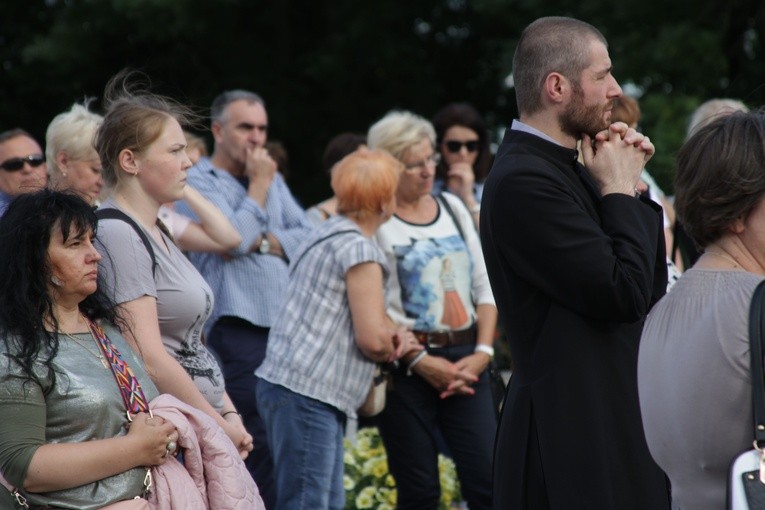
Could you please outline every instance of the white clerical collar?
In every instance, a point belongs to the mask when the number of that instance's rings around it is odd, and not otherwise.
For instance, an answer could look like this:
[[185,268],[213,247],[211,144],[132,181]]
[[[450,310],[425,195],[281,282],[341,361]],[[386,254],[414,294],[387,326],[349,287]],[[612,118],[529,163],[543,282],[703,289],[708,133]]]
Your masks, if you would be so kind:
[[562,147],[566,147],[565,146],[543,132],[535,128],[520,121],[521,120],[514,119],[510,129],[528,133],[541,138]]

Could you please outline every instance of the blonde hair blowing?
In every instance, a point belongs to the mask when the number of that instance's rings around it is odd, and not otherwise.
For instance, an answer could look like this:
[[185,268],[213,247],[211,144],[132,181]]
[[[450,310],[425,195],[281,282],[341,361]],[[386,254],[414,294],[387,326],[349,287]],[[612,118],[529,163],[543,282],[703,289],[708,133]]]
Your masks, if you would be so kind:
[[346,156],[332,168],[331,184],[338,201],[337,209],[340,214],[361,219],[365,219],[383,213],[383,207],[391,201],[397,188],[399,176],[403,169],[403,164],[388,153],[382,150],[360,149]]
[[381,149],[388,152],[400,160],[411,147],[421,142],[423,138],[428,138],[434,147],[436,139],[435,129],[429,121],[413,113],[406,111],[391,111],[370,127],[367,137],[367,143],[370,149]]
[[46,161],[49,172],[59,174],[62,170],[57,166],[56,157],[59,152],[64,151],[71,160],[87,160],[97,156],[94,141],[96,131],[103,121],[103,117],[88,110],[89,100],[83,104],[75,103],[70,110],[59,114],[51,121],[46,132]]

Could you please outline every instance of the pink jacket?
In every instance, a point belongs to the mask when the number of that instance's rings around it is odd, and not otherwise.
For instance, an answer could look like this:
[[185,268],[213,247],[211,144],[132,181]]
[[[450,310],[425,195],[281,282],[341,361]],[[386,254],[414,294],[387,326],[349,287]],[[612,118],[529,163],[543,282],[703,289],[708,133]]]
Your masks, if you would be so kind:
[[183,450],[183,465],[174,458],[164,464],[153,469],[153,490],[149,501],[151,510],[266,510],[257,487],[246,468],[235,447],[223,430],[206,414],[180,401],[171,395],[163,394],[153,400],[150,404],[153,414],[174,423],[180,435],[178,443]]

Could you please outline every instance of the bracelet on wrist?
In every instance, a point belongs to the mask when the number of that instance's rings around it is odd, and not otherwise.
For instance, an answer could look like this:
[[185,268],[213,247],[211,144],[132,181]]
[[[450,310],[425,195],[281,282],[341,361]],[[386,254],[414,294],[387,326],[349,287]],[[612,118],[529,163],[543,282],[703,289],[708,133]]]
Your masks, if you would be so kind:
[[407,370],[407,375],[412,375],[412,370],[414,367],[416,365],[428,354],[426,350],[422,350],[408,363]]
[[477,344],[475,347],[474,352],[481,352],[488,355],[490,359],[494,359],[495,351],[493,347],[488,345],[481,344]]

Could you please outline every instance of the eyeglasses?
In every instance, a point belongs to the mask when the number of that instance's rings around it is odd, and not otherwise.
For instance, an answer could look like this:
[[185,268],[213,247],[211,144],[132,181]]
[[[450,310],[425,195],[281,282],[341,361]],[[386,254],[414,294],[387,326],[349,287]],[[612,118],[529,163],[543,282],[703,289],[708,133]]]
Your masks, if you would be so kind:
[[436,165],[440,162],[441,158],[440,154],[434,152],[432,155],[425,159],[421,161],[414,163],[405,165],[405,170],[409,171],[418,169],[419,168],[423,168],[430,164]]
[[24,166],[24,163],[28,163],[32,167],[36,168],[45,163],[45,158],[39,154],[34,154],[21,158],[21,157],[6,159],[0,166],[1,169],[9,172],[13,172],[21,170]]
[[478,140],[472,140],[464,142],[458,141],[445,141],[444,144],[449,152],[454,153],[459,153],[464,145],[468,152],[473,152],[477,151],[479,142]]

